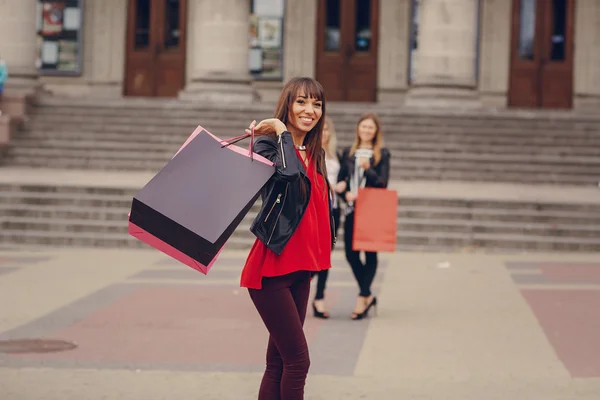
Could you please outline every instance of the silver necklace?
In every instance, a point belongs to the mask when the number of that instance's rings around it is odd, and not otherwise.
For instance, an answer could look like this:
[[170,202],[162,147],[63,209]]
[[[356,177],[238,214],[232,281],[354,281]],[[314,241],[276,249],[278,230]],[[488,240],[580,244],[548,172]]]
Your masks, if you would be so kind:
[[306,150],[306,146],[304,145],[295,145],[295,148],[300,151],[304,151]]

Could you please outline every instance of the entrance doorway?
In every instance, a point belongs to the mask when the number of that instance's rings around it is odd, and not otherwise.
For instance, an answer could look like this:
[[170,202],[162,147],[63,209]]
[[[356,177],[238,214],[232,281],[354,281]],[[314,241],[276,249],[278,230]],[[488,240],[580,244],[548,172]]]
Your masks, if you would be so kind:
[[573,84],[574,0],[513,0],[510,83],[509,92],[509,105],[515,107],[552,108],[572,108]]
[[326,90],[328,100],[342,101],[375,102],[377,86],[377,60],[379,4],[379,0],[319,0],[317,38],[316,77]]
[[128,19],[125,85],[124,92],[126,96],[150,96],[173,97],[183,88],[185,81],[186,14],[187,8],[187,0],[128,0]]

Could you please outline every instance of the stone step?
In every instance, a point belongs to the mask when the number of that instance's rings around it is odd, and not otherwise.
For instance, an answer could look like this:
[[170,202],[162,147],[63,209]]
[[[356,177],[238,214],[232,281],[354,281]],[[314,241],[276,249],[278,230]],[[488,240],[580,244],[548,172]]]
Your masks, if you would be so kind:
[[[407,164],[402,164],[402,168],[392,168],[391,179],[414,180],[450,180],[482,182],[504,182],[542,184],[554,184],[577,185],[598,186],[598,175],[594,170],[584,175],[576,174],[562,174],[559,170],[544,170],[536,173],[532,172],[524,173],[517,171],[512,172],[497,168],[493,171],[485,170],[479,170],[474,166],[467,166],[462,169],[452,169],[444,164],[432,165],[424,161],[415,165]],[[83,159],[79,158],[60,157],[20,156],[8,154],[5,161],[5,165],[28,167],[68,169],[91,169],[113,171],[129,171],[134,170],[158,172],[164,165],[164,161],[140,160]]]
[[[152,249],[151,247],[128,234],[105,234],[93,232],[80,232],[73,236],[70,232],[50,231],[15,230],[3,229],[0,233],[0,246],[8,248],[15,246],[17,247],[22,246],[32,247],[36,246],[61,247],[90,247],[113,248],[133,248]],[[225,245],[225,249],[249,249],[254,242],[254,239],[242,238],[231,238]]]
[[132,200],[132,196],[124,195],[104,195],[100,196],[96,194],[88,193],[79,193],[75,196],[67,196],[63,193],[30,191],[31,192],[20,192],[16,191],[3,191],[0,195],[0,205],[15,204],[34,205],[32,206],[43,205],[63,205],[89,207],[114,207],[122,209],[131,207]]
[[[416,142],[395,140],[385,143],[395,159],[404,155],[424,154],[427,159],[431,155],[437,155],[458,158],[470,158],[491,157],[522,160],[537,159],[553,162],[574,158],[576,163],[596,164],[600,163],[600,146],[592,146],[583,142],[577,145],[563,146],[557,144],[547,145],[530,145],[526,144],[506,146],[481,144],[423,141]],[[39,138],[23,136],[14,138],[10,153],[17,151],[31,152],[34,148],[44,151],[56,150],[89,152],[103,150],[107,151],[136,152],[144,151],[156,153],[165,153],[170,158],[181,146],[188,137],[165,136],[154,138],[143,138],[143,136],[117,139],[106,134],[104,138],[83,137]],[[341,148],[351,145],[349,141],[340,140],[337,145]],[[238,145],[246,148],[248,142],[244,141]],[[581,158],[581,162],[576,161]]]
[[[544,153],[533,154],[523,153],[518,154],[512,153],[488,153],[483,149],[479,152],[457,152],[435,150],[405,149],[391,149],[394,159],[399,158],[403,164],[413,161],[440,161],[445,163],[462,162],[485,162],[508,163],[514,165],[514,168],[521,168],[518,163],[522,164],[523,168],[539,169],[535,164],[546,164],[552,167],[559,168],[565,172],[590,171],[595,174],[600,165],[600,157],[577,155],[552,154]],[[17,141],[9,155],[16,156],[29,156],[33,157],[56,156],[87,159],[93,158],[124,159],[132,160],[139,159],[159,161],[165,163],[176,153],[181,145],[155,145],[147,143],[133,143],[126,145],[114,142],[100,142],[95,145],[91,142],[72,142],[63,141],[54,146],[46,146],[46,142],[32,142],[23,145]]]
[[398,235],[402,245],[417,246],[423,249],[432,247],[437,248],[444,248],[456,250],[465,249],[505,250],[530,252],[535,251],[548,252],[552,251],[565,252],[600,252],[600,240],[587,238],[562,238],[539,236],[527,236],[506,234],[502,235],[483,233],[468,234],[464,233],[459,233],[401,232]]
[[[398,244],[397,251],[414,252],[426,252],[433,253],[437,252],[444,253],[452,253],[458,250],[464,252],[475,252],[496,253],[511,254],[516,251],[509,249],[492,249],[488,248],[478,249],[472,246],[466,246],[460,249],[450,246],[441,246],[422,244],[423,245]],[[28,252],[26,253],[37,252],[52,251],[58,246],[44,244],[2,243],[0,238],[0,250],[15,252]],[[234,248],[231,246],[239,246],[239,249],[247,250],[251,247],[252,243],[239,243],[237,239],[235,242],[231,241],[226,244],[226,248]],[[343,254],[343,246],[340,245],[333,249],[334,254],[338,253],[341,257]],[[148,246],[142,246],[140,249],[148,252],[156,250]],[[92,247],[86,246],[78,246],[81,248]]]
[[[600,225],[585,225],[569,223],[531,221],[527,222],[515,221],[498,221],[482,219],[428,219],[400,217],[398,221],[398,231],[406,232],[410,231],[445,232],[519,234],[526,236],[531,235],[565,237],[596,238],[600,240]],[[41,231],[46,230],[76,232],[88,232],[127,233],[127,213],[124,212],[120,219],[60,218],[54,216],[45,218],[26,216],[11,214],[2,218],[4,229],[29,229]],[[241,233],[249,232],[250,223],[256,214],[252,213],[246,216],[238,229]],[[343,233],[342,227],[339,234]]]
[[[95,196],[101,198],[108,195],[110,200],[117,198],[122,199],[130,198],[140,189],[133,187],[103,186],[93,186],[94,182],[85,186],[65,184],[58,185],[44,182],[45,183],[34,184],[25,182],[21,183],[8,183],[0,181],[0,199],[4,194],[11,193],[7,196],[13,196],[24,195],[25,197],[32,196],[37,196],[38,192],[42,196],[47,196],[54,197],[62,195],[69,198],[73,195],[77,195],[81,194],[90,198]],[[38,171],[32,168],[32,171]],[[61,170],[56,173],[60,174]],[[42,173],[48,171],[44,170]]]
[[95,158],[102,159],[127,161],[128,160],[145,160],[161,162],[163,165],[171,159],[177,150],[177,148],[173,148],[168,150],[162,149],[155,151],[148,150],[134,151],[129,149],[117,148],[112,149],[94,148],[70,148],[28,147],[15,146],[12,150],[10,155],[18,156],[41,157],[67,157],[75,159],[82,159],[87,160]]
[[[44,118],[33,118],[25,123],[24,127],[29,130],[41,130],[50,133],[65,129],[118,132],[159,133],[166,132],[191,133],[199,124],[215,134],[234,136],[240,135],[250,122],[243,120],[237,121],[232,119],[220,120],[202,119],[198,118],[191,120],[175,119],[171,121],[162,120],[155,122],[137,119],[126,122],[110,119],[79,121],[61,120],[49,121]],[[503,127],[499,128],[484,124],[480,126],[461,126],[444,124],[440,126],[395,124],[383,125],[383,130],[386,137],[401,136],[405,134],[430,135],[440,135],[449,136],[453,135],[486,137],[487,138],[500,136],[519,140],[523,138],[534,137],[549,139],[558,138],[586,139],[598,142],[600,124],[594,128],[583,130],[579,130],[569,127],[562,129],[537,129],[533,130],[526,127]],[[355,124],[348,125],[336,124],[336,131],[340,137],[354,137]]]
[[555,172],[547,173],[529,173],[525,174],[517,172],[491,172],[472,170],[449,170],[446,168],[434,168],[424,167],[413,169],[404,166],[402,169],[394,169],[391,173],[391,177],[396,180],[402,180],[447,181],[480,182],[484,183],[491,182],[528,184],[545,184],[575,186],[585,186],[596,187],[599,181],[596,175],[588,175],[582,176],[578,175],[560,174]]
[[[600,251],[600,204],[577,204],[550,202],[475,200],[463,198],[433,198],[403,197],[400,190],[400,206],[398,212],[398,248],[432,249],[449,248],[457,249],[470,248],[480,248],[497,251],[516,251],[525,250]],[[45,184],[28,185],[24,184],[0,184],[0,245],[10,245],[134,247],[145,247],[127,234],[127,215],[135,189],[127,188],[95,187],[91,184],[83,187]],[[247,249],[253,242],[253,236],[248,229],[260,205],[256,203],[231,238],[228,245]],[[343,226],[339,233],[339,238],[343,238]]]
[[[560,243],[564,238],[570,240],[581,239],[586,243],[600,243],[600,226],[594,225],[559,224],[543,222],[533,222],[521,223],[517,221],[498,221],[422,219],[408,218],[398,218],[398,238],[402,239],[406,235],[410,236],[416,232],[423,232],[437,235],[461,233],[474,237],[479,234],[500,235],[518,235],[525,241],[529,236],[542,237],[550,237]],[[44,218],[36,218],[16,216],[3,217],[2,230],[25,231],[69,232],[75,235],[87,233],[127,234],[127,219],[115,220],[108,220]],[[237,237],[251,237],[249,230],[252,216],[248,215],[233,234]],[[339,236],[343,238],[344,232],[343,225],[339,231]]]
[[[539,172],[556,171],[563,173],[579,173],[600,176],[600,158],[594,157],[566,157],[546,154],[524,155],[457,153],[448,152],[398,151],[393,154],[394,159],[399,159],[402,166],[425,163],[431,167],[462,169],[471,169],[475,163],[478,169],[493,171],[499,170],[508,171]],[[40,158],[52,158],[56,157],[77,159],[81,159],[83,163],[95,159],[101,159],[121,161],[153,161],[165,165],[177,150],[174,148],[153,150],[145,149],[135,150],[115,146],[113,149],[99,148],[92,148],[26,147],[18,146],[13,148],[9,156]]]
[[551,170],[557,170],[564,173],[579,173],[600,174],[600,159],[592,157],[575,157],[571,158],[548,155],[530,155],[532,156],[464,153],[424,152],[407,152],[397,154],[401,167],[407,164],[427,162],[433,167],[440,166],[445,168],[468,169],[474,167],[491,171],[501,169],[505,171],[541,172]]
[[[433,109],[429,110],[421,109],[389,109],[376,107],[372,110],[379,114],[382,121],[403,121],[420,122],[429,124],[447,122],[466,124],[470,126],[484,122],[494,125],[540,127],[557,127],[566,126],[578,128],[595,128],[600,122],[598,118],[588,114],[560,113],[548,113],[541,110],[530,111],[522,110],[495,110],[491,112],[484,110],[453,110]],[[65,106],[59,106],[50,104],[33,106],[34,114],[59,115],[69,116],[78,115],[88,116],[93,115],[110,117],[119,116],[159,117],[166,118],[174,117],[191,118],[200,115],[210,117],[214,119],[227,119],[239,117],[246,119],[255,119],[259,116],[271,117],[275,106],[262,104],[244,105],[195,105],[187,103],[174,103],[169,106],[159,105],[149,107],[145,106],[138,106],[130,99],[126,99],[118,105],[104,102],[94,102],[93,104],[71,103]],[[366,110],[367,106],[358,109],[342,105],[329,107],[328,114],[337,120],[355,122],[359,115]]]
[[[48,232],[68,232],[78,236],[81,233],[123,234],[127,234],[128,230],[128,222],[126,218],[121,220],[93,220],[71,219],[47,218],[42,219],[26,217],[12,216],[4,219],[1,226],[6,230]],[[238,227],[232,236],[239,237],[249,237],[253,234],[249,231],[250,225],[250,220],[244,220]]]
[[412,231],[437,233],[442,232],[459,232],[473,234],[479,233],[500,234],[518,234],[524,237],[532,235],[537,236],[547,236],[563,238],[595,238],[600,242],[600,226],[596,225],[584,225],[561,223],[560,224],[544,222],[530,222],[524,223],[517,221],[460,220],[448,219],[423,220],[411,218],[400,218],[398,222],[398,230],[406,232],[414,232]]
[[[413,158],[405,157],[398,162],[402,167],[393,168],[391,174],[394,179],[450,179],[463,176],[481,177],[481,179],[509,181],[516,178],[515,182],[526,181],[577,183],[597,183],[600,171],[597,166],[579,165],[533,164],[521,163],[523,164],[497,162],[490,160],[474,166],[467,161],[442,159],[433,159],[429,161],[425,158]],[[102,153],[96,152],[92,155],[80,154],[61,154],[57,152],[47,152],[36,150],[30,153],[20,150],[6,156],[7,162],[14,166],[97,169],[116,170],[137,170],[158,171],[166,164],[168,157],[144,157],[136,153],[128,154],[127,158],[119,158],[118,154]]]
[[41,231],[64,232],[69,232],[75,234],[83,232],[92,232],[112,234],[113,233],[127,233],[127,220],[114,221],[110,220],[75,220],[67,219],[47,218],[43,219],[12,216],[4,220],[3,225],[3,229],[12,230],[26,230]]
[[21,204],[6,204],[0,203],[0,218],[5,217],[34,218],[40,221],[46,219],[92,220],[117,221],[126,221],[128,217],[129,208],[105,207],[78,207],[71,205],[49,205],[45,204],[41,205]]
[[[429,163],[425,161],[407,161],[402,163],[402,168],[391,169],[391,179],[414,180],[451,180],[488,181],[561,184],[572,185],[597,185],[599,174],[596,169],[583,167],[578,171],[563,170],[557,167],[541,165],[525,166],[521,168],[517,165],[513,165],[505,169],[502,164],[488,163],[485,168],[475,169],[469,165],[441,161]],[[7,156],[8,161],[14,166],[35,167],[94,169],[113,171],[126,171],[133,170],[158,172],[166,163],[158,160],[129,160],[94,158],[90,159],[82,158],[71,158],[64,155],[60,158],[49,156],[38,156],[34,158],[24,157]]]
[[[564,217],[574,216],[579,213],[588,214],[596,214],[600,219],[600,205],[593,202],[585,203],[581,202],[573,203],[556,201],[552,199],[539,200],[535,202],[514,200],[506,201],[487,199],[473,199],[466,197],[449,197],[431,198],[413,197],[403,194],[403,182],[392,181],[391,185],[397,190],[400,203],[403,209],[413,212],[422,212],[426,211],[439,212],[450,211],[464,213],[497,213],[515,215],[520,217],[534,213],[560,213]],[[110,205],[116,201],[120,201],[128,209],[133,196],[137,193],[143,182],[138,187],[122,186],[94,186],[93,182],[86,184],[64,184],[56,185],[48,183],[0,183],[0,197],[19,205],[25,199],[37,199],[44,200],[63,199],[69,202],[85,200],[96,200],[99,205]],[[140,179],[145,180],[152,175],[144,174]],[[87,173],[83,171],[78,173],[85,177]],[[259,208],[260,198],[254,207]],[[9,170],[5,170],[11,173],[20,173]],[[517,186],[510,190],[519,190]]]
[[595,211],[588,211],[570,210],[566,211],[558,210],[541,210],[526,209],[518,210],[498,208],[493,209],[481,208],[440,207],[434,206],[416,206],[406,205],[401,199],[398,215],[399,219],[412,220],[454,220],[483,222],[494,221],[503,221],[524,224],[532,222],[547,223],[551,226],[563,224],[590,225],[600,227],[600,209],[595,215]]
[[[219,132],[236,136],[248,126],[249,121],[235,121],[231,120],[217,121],[202,119],[197,119],[189,122],[179,121],[156,123],[152,124],[148,121],[133,121],[129,123],[108,120],[102,121],[72,122],[68,121],[58,122],[51,122],[38,119],[34,119],[22,126],[27,129],[47,129],[49,133],[65,129],[121,132],[168,133],[174,132],[181,133],[191,133],[199,124],[213,133]],[[404,124],[390,124],[390,126],[383,125],[384,134],[387,138],[411,134],[422,136],[441,135],[445,137],[456,136],[491,138],[500,137],[512,138],[514,140],[520,140],[532,137],[549,140],[550,139],[565,138],[598,140],[598,128],[587,130],[577,130],[570,128],[549,130],[545,129],[530,129],[525,127],[511,128],[499,128],[486,125],[472,127],[447,125],[439,126],[423,126]],[[338,124],[335,129],[339,137],[354,138],[355,124],[349,125]]]
[[[585,227],[600,229],[600,213],[595,216],[589,212],[563,211],[553,211],[541,212],[524,210],[519,212],[513,210],[495,209],[466,209],[402,205],[398,211],[398,224],[408,224],[412,221],[454,221],[475,226],[499,222],[506,222],[529,228],[531,224],[544,224],[543,229],[562,229],[566,226]],[[39,222],[46,219],[91,220],[101,220],[122,223],[127,220],[130,208],[104,207],[82,207],[70,205],[65,206],[59,205],[0,204],[0,217],[36,218]],[[249,223],[254,219],[260,206],[257,202],[244,219]]]
[[[580,140],[573,138],[569,140],[550,140],[546,142],[534,139],[520,140],[504,140],[498,137],[496,142],[487,143],[479,138],[456,138],[439,136],[430,138],[422,136],[398,137],[386,139],[386,145],[392,152],[410,150],[435,151],[462,153],[477,153],[482,151],[494,154],[521,154],[530,155],[543,154],[585,156],[597,157],[600,152],[600,141]],[[105,132],[99,133],[72,133],[63,131],[54,133],[47,132],[31,134],[31,132],[20,132],[13,138],[13,147],[39,147],[60,146],[65,145],[64,140],[70,142],[70,147],[77,147],[86,148],[88,143],[105,147],[134,148],[144,142],[144,148],[160,148],[168,144],[172,148],[179,148],[190,135],[186,134],[157,134]],[[352,140],[339,137],[338,144],[340,149],[352,144]],[[213,133],[227,140],[232,135],[223,135],[218,132]],[[240,145],[245,146],[248,141],[243,141]]]
[[127,234],[119,233],[104,234],[100,233],[81,232],[74,236],[71,232],[51,231],[38,231],[26,229],[22,230],[4,229],[0,232],[0,243],[29,244],[37,244],[49,246],[65,246],[88,247],[123,247],[134,248],[149,247],[138,240]]
[[[429,199],[404,197],[400,188],[399,197],[399,218],[454,219],[526,222],[524,221],[587,224],[600,224],[600,205],[588,204],[536,203],[480,200],[466,200],[446,198],[438,199]],[[0,212],[6,214],[12,212],[29,212],[45,216],[53,212],[62,213],[72,213],[76,215],[86,215],[98,212],[126,216],[131,206],[131,200],[138,189],[107,188],[89,187],[0,184]],[[260,197],[247,215],[251,217],[260,209],[261,204]]]
[[[402,249],[410,248],[427,250],[441,248],[451,251],[468,248],[481,249],[488,251],[499,250],[524,251],[567,251],[596,252],[600,251],[600,240],[592,238],[561,238],[540,236],[504,235],[481,233],[470,234],[453,232],[436,233],[428,232],[399,232],[397,248]],[[150,248],[149,246],[127,234],[119,233],[106,234],[93,232],[79,232],[75,235],[69,232],[22,230],[3,229],[0,233],[0,245],[7,247],[23,245],[38,245],[55,247],[59,246],[127,248]],[[251,236],[246,237],[232,237],[226,244],[225,248],[249,249],[255,239]]]
[[[450,121],[454,123],[472,124],[484,121],[505,125],[516,124],[535,127],[542,126],[563,126],[570,125],[580,127],[591,126],[600,123],[600,118],[589,113],[584,114],[571,111],[565,112],[548,112],[544,110],[499,110],[493,113],[483,109],[464,110],[452,109],[432,109],[399,107],[393,108],[377,107],[348,107],[335,105],[328,107],[327,114],[343,121],[355,121],[365,112],[375,112],[382,121],[398,120],[403,121],[421,121],[426,123],[444,121]],[[272,117],[275,111],[275,105],[267,105],[259,103],[249,104],[195,104],[180,102],[174,103],[170,106],[161,106],[149,107],[135,105],[135,99],[126,98],[119,104],[109,104],[105,102],[97,102],[90,104],[75,102],[64,106],[38,103],[30,106],[30,113],[35,115],[85,117],[117,117],[122,118],[139,116],[146,118],[192,118],[199,115],[220,119],[243,117],[253,119],[257,117]]]
[[[581,213],[597,217],[600,216],[600,204],[593,202],[568,202],[564,201],[560,202],[553,199],[536,199],[535,201],[515,200],[516,199],[505,200],[470,198],[469,193],[459,196],[458,195],[443,197],[420,197],[404,196],[402,193],[402,182],[392,182],[392,186],[399,189],[397,189],[400,206],[405,207],[424,207],[435,210],[441,207],[450,209],[477,213],[481,212],[490,213],[498,212],[515,214],[536,212],[541,213],[572,212]],[[567,190],[570,188],[557,188],[556,191]]]
[[[456,141],[440,142],[421,140],[417,142],[394,140],[385,142],[392,155],[401,154],[405,152],[432,152],[438,154],[480,154],[540,157],[546,156],[563,158],[572,157],[587,157],[594,162],[600,162],[600,148],[591,147],[586,143],[582,142],[576,146],[571,144],[567,148],[563,145],[553,143],[546,146],[536,145],[526,146],[522,144],[504,145],[460,143]],[[164,135],[156,138],[150,138],[146,135],[126,135],[104,133],[92,136],[88,135],[81,137],[76,134],[66,135],[58,137],[38,137],[26,136],[15,138],[12,145],[16,148],[38,148],[42,149],[51,148],[69,150],[73,149],[82,150],[108,150],[164,152],[174,154],[184,142],[186,137]],[[350,141],[339,140],[337,144],[341,147],[352,145]]]
[[[600,251],[600,238],[596,236],[590,236],[586,237],[578,236],[538,234],[534,232],[524,235],[518,232],[502,231],[485,231],[477,232],[454,230],[405,230],[398,231],[397,242],[398,247],[409,245],[450,246],[454,249],[471,246],[490,249],[511,248],[515,250],[522,249],[585,251]],[[33,226],[29,225],[21,226],[16,225],[3,228],[0,237],[0,243],[28,243],[27,237],[36,236],[37,241],[49,245],[63,245],[88,246],[85,242],[91,238],[103,240],[92,246],[101,247],[145,247],[140,241],[128,235],[126,230],[116,231],[103,231],[64,229],[48,229],[43,225]],[[236,248],[250,248],[255,238],[249,231],[246,226],[240,226],[233,234],[228,243],[236,243]],[[339,242],[343,243],[343,230],[337,234]]]
[[24,167],[41,168],[46,167],[56,169],[91,169],[111,171],[148,171],[157,172],[166,164],[162,161],[157,161],[141,160],[135,161],[129,160],[89,159],[61,157],[60,159],[51,156],[47,157],[18,156],[8,153],[4,160],[4,165],[8,165],[18,167]]
[[[516,148],[523,145],[530,146],[561,146],[570,147],[587,146],[600,143],[600,135],[577,136],[569,134],[550,136],[522,135],[503,135],[496,133],[493,137],[482,135],[477,132],[463,130],[455,133],[437,131],[433,132],[416,132],[412,130],[403,131],[397,130],[391,131],[387,130],[385,139],[387,146],[391,143],[421,143],[457,145],[465,144],[494,146],[499,145]],[[170,142],[180,144],[188,138],[194,127],[184,128],[161,127],[141,125],[135,128],[127,127],[123,129],[115,125],[108,126],[104,129],[91,129],[87,127],[82,131],[80,126],[61,126],[61,129],[49,129],[41,124],[36,127],[25,127],[16,133],[15,138],[87,140],[129,141],[134,142],[145,140],[152,142]],[[233,136],[228,128],[219,129],[207,129],[219,137],[226,139]],[[338,141],[349,144],[354,140],[354,136],[351,132],[338,134]]]

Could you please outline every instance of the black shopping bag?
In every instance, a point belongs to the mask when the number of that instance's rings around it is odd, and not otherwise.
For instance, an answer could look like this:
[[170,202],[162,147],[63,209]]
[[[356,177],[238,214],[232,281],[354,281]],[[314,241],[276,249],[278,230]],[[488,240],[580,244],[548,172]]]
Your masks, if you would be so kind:
[[209,271],[226,242],[257,199],[261,189],[274,173],[274,166],[270,161],[252,152],[252,140],[249,150],[238,147],[218,138],[199,126],[175,156],[134,196],[129,219],[129,233],[142,241],[189,266],[205,274]]

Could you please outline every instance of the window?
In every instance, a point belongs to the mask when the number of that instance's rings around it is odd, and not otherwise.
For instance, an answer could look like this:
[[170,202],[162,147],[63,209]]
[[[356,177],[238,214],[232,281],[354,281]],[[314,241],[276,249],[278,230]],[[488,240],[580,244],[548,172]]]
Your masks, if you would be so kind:
[[36,63],[41,75],[67,75],[76,76],[82,74],[82,30],[83,2],[79,0],[37,0],[37,29],[38,55]]
[[534,51],[536,19],[536,0],[521,0],[519,35],[518,52],[520,59],[533,60],[535,56]]
[[341,43],[340,16],[340,0],[327,0],[326,4],[325,31],[325,51],[339,51]]
[[553,22],[551,40],[551,47],[550,59],[554,61],[561,61],[565,60],[566,44],[566,35],[567,13],[567,5],[566,0],[553,0],[552,5]]
[[251,74],[257,79],[262,79],[281,80],[283,77],[282,57],[283,59],[283,30],[284,0],[252,0],[251,7],[249,45],[249,69]]
[[355,32],[355,48],[357,52],[367,52],[370,50],[371,36],[372,36],[371,29],[371,0],[357,0]]
[[150,41],[150,0],[136,0],[137,4],[136,6],[137,14],[135,17],[135,50],[148,48]]
[[165,0],[165,32],[164,45],[165,49],[171,48],[175,48],[179,46],[180,38],[180,0]]

